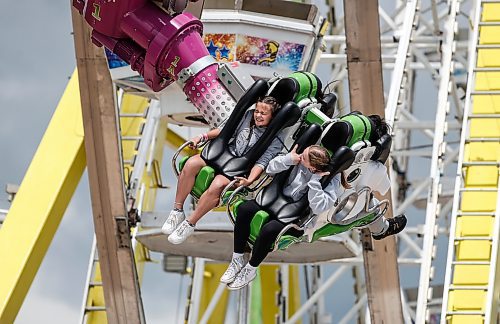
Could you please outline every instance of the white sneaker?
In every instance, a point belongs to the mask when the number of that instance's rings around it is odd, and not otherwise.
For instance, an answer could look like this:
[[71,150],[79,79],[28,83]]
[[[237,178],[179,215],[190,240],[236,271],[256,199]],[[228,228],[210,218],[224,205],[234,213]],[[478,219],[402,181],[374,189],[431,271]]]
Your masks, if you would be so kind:
[[220,282],[227,284],[233,282],[235,278],[242,268],[243,268],[244,264],[244,257],[242,256],[240,257],[233,258],[235,257],[233,257],[227,269],[220,279]]
[[186,240],[194,231],[195,227],[190,225],[187,220],[184,220],[168,237],[168,241],[173,244],[179,244]]
[[236,276],[233,282],[229,284],[228,285],[228,289],[231,290],[235,290],[240,289],[248,285],[251,281],[255,279],[256,275],[256,268],[249,268],[247,263],[247,266],[243,267],[239,273]]
[[170,213],[162,227],[161,231],[165,234],[168,235],[172,233],[177,227],[185,218],[185,216],[184,211],[178,211],[173,209]]

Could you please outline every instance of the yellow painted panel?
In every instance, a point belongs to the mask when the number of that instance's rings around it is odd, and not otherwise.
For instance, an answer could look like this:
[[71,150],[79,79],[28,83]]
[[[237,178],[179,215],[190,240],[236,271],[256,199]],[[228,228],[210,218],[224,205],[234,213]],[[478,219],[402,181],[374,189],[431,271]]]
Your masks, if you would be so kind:
[[480,315],[455,315],[451,316],[447,316],[447,323],[450,324],[484,324],[484,318]]
[[495,211],[496,208],[497,194],[496,192],[463,192],[462,195],[461,206],[460,210],[467,212],[488,212]]
[[[89,296],[88,294],[86,305],[89,306],[97,306],[95,307],[105,306],[105,302],[104,298],[103,287],[101,286],[93,286],[89,291]],[[87,313],[86,324],[108,324],[106,313],[105,311],[92,311]],[[99,263],[97,264],[95,270],[93,281],[98,283],[102,282],[101,272]]]
[[466,162],[475,161],[500,161],[500,143],[484,142],[473,142],[466,145],[466,149],[464,157]]
[[453,280],[453,284],[458,285],[484,285],[488,284],[489,276],[489,265],[456,265],[454,269]]
[[[249,323],[255,324],[259,323],[275,323],[278,312],[276,305],[279,288],[277,285],[277,280],[279,271],[279,267],[275,266],[265,265],[260,268],[258,279],[255,286],[252,286],[252,299],[250,317]],[[301,305],[300,302],[300,291],[298,266],[289,265],[289,282],[288,280],[289,290],[288,307],[287,311],[290,316],[296,312]],[[264,276],[263,273],[263,267],[266,267]],[[276,290],[270,290],[271,287],[276,288]],[[300,319],[297,323],[302,323]]]
[[277,282],[279,266],[271,265],[260,265],[261,282],[262,286],[265,290],[265,293],[262,294],[262,305],[266,305],[263,308],[263,314],[262,316],[264,323],[275,323],[275,316],[278,314],[279,310],[276,303],[276,295],[280,290],[279,286]]
[[[204,276],[203,283],[203,287],[201,295],[199,316],[198,321],[200,320],[204,313],[214,294],[220,283],[220,278],[227,268],[228,264],[218,264],[207,263],[205,266],[205,272],[211,274],[208,276]],[[228,302],[229,293],[227,289],[225,289],[217,305],[213,311],[211,316],[208,321],[209,324],[223,323],[225,318]]]
[[500,138],[500,118],[496,118],[492,119],[477,119],[471,120],[470,127],[470,135],[472,138],[477,137],[481,137]]
[[465,168],[466,169],[465,186],[468,187],[492,187],[496,188],[498,183],[498,166],[470,166]]
[[478,51],[477,62],[477,66],[480,67],[496,67],[500,66],[500,49],[479,49]]
[[296,312],[300,308],[301,304],[300,299],[300,294],[299,275],[298,266],[294,266],[290,265],[289,268],[289,314],[290,316]]
[[495,21],[500,21],[500,4],[496,3],[492,3],[490,4],[483,4],[483,8],[481,20],[490,22]]
[[484,27],[480,27],[480,44],[500,44],[500,27],[498,26],[482,26]]
[[122,117],[121,116],[120,121],[121,134],[124,135],[126,134],[131,136],[140,135],[142,130],[143,125],[146,119],[142,118],[128,118]]
[[0,259],[2,263],[0,274],[0,323],[12,323],[15,318],[58,227],[62,217],[86,166],[81,108],[77,74],[75,70],[70,80],[28,169],[0,232]]
[[[158,183],[154,179],[154,175],[152,171],[149,175],[145,168],[142,181],[146,185],[146,189],[144,193],[144,198],[142,203],[142,207],[143,211],[153,211],[156,200],[156,196],[158,188]],[[159,167],[162,165],[164,149],[165,139],[165,134],[167,130],[167,119],[160,119],[157,130],[156,137],[157,140],[154,152],[153,153],[153,160],[158,162]],[[160,175],[164,182],[168,174],[164,173]],[[172,168],[166,168],[167,172],[173,173]],[[173,188],[168,190],[174,190]]]
[[491,242],[486,240],[480,241],[474,240],[476,241],[459,241],[456,244],[456,255],[458,261],[470,260],[485,261],[490,260],[491,250]]
[[500,95],[479,95],[473,97],[473,108],[472,110],[474,114],[496,114],[500,113]]
[[131,160],[133,156],[137,154],[137,151],[135,151],[136,142],[134,141],[123,141],[122,144],[122,151],[123,149],[122,155],[124,160]]
[[478,311],[482,310],[485,305],[486,292],[478,290],[455,290],[450,292],[449,296],[448,311],[464,311],[468,310],[473,311],[473,310]]
[[[121,113],[136,114],[145,114],[146,110],[148,109],[149,103],[148,99],[142,97],[129,94],[124,94],[122,98],[121,107]],[[120,117],[120,123],[121,131],[122,135],[129,135],[127,136],[139,135],[139,133],[143,123],[145,122],[145,118],[139,117]]]
[[459,216],[457,220],[456,235],[457,237],[476,236],[491,236],[493,231],[494,219],[496,219],[492,216]]
[[500,72],[477,72],[476,74],[475,85],[475,89],[478,90],[499,90],[500,88]]

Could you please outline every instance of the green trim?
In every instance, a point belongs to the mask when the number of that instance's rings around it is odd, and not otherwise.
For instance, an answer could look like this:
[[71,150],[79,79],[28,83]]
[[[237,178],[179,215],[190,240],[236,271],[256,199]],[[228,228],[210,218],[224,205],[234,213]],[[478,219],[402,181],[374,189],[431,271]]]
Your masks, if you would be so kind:
[[298,238],[292,235],[283,235],[277,243],[278,245],[278,249],[280,250],[284,250],[288,248],[291,245],[298,243],[302,241],[301,238]]
[[298,103],[300,101],[305,98],[312,97],[316,95],[318,85],[316,77],[312,74],[308,72],[294,72],[288,77],[296,80],[299,88],[297,93],[294,98],[294,102]]
[[245,200],[241,199],[237,201],[232,205],[232,211],[235,218],[237,217],[237,212],[239,207],[244,201]]
[[358,220],[346,225],[332,224],[330,223],[322,227],[314,232],[312,242],[316,241],[321,238],[345,232],[352,229],[356,227],[361,227],[365,226],[369,224],[375,220],[378,214],[376,213],[371,213]]
[[263,225],[267,222],[269,218],[269,214],[265,211],[261,210],[254,215],[250,224],[250,235],[249,239],[252,243],[253,244],[258,236]]
[[357,114],[350,114],[341,118],[341,120],[347,122],[351,125],[353,129],[353,133],[347,145],[350,148],[354,143],[365,140],[369,140],[371,132],[371,124],[366,116]]
[[[200,198],[202,194],[206,191],[212,182],[215,176],[215,172],[213,168],[209,166],[204,166],[196,176],[194,185],[191,191],[191,194],[198,199]],[[184,168],[185,164],[190,157],[191,156],[183,156],[178,164],[180,172]]]
[[251,291],[250,298],[251,307],[250,308],[250,315],[249,324],[258,324],[263,323],[263,309],[262,300],[263,302],[262,295],[262,286],[261,279],[260,268],[257,268],[257,275],[255,279],[250,286]]
[[321,126],[326,122],[330,120],[325,114],[318,109],[317,108],[313,108],[306,113],[305,119],[308,124],[317,124]]
[[215,176],[215,172],[213,168],[208,166],[204,166],[197,175],[195,181],[194,188],[193,186],[192,193],[198,198],[200,198],[202,194],[206,191],[212,182]]
[[183,171],[182,170],[185,165],[185,164],[190,157],[191,156],[185,156],[183,157],[182,157],[180,161],[178,163],[179,171]]

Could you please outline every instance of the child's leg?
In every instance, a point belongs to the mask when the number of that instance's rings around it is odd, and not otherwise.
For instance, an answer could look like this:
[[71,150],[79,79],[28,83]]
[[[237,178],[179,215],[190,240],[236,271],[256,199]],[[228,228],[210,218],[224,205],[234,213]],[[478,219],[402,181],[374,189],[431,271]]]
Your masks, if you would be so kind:
[[253,218],[255,214],[260,210],[260,206],[253,200],[249,200],[241,204],[238,208],[238,210],[234,230],[234,252],[240,254],[244,253],[244,249],[247,241],[250,235],[250,225]]
[[190,193],[193,187],[195,182],[196,176],[199,172],[206,164],[204,160],[197,154],[188,159],[186,163],[179,176],[179,179],[177,185],[174,207],[182,211],[185,200]]
[[217,206],[219,202],[220,195],[225,187],[230,183],[230,180],[225,177],[221,175],[217,175],[213,180],[209,188],[203,194],[200,198],[196,207],[196,208],[189,218],[188,220],[190,224],[194,225],[207,213]]
[[281,222],[277,220],[271,220],[263,226],[258,237],[257,238],[253,248],[252,255],[249,264],[253,267],[258,267],[269,253],[278,236],[281,231],[286,225]]

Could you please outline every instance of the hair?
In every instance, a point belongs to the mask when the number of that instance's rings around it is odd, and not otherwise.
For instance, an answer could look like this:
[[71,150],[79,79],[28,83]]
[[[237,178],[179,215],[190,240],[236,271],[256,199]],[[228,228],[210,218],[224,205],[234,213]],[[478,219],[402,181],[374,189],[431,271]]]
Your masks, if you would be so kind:
[[383,118],[382,118],[378,115],[371,115],[367,117],[374,123],[375,128],[374,130],[378,140],[380,138],[385,134],[389,134],[390,128],[390,127]]
[[281,108],[280,104],[279,104],[277,99],[271,96],[264,96],[264,97],[257,100],[257,102],[259,102],[270,105],[271,107],[272,115],[274,116],[277,111]]
[[323,147],[318,145],[313,145],[309,147],[309,151],[308,155],[311,166],[315,168],[317,170],[321,172],[329,171],[328,170],[330,159],[329,154],[326,148]]

